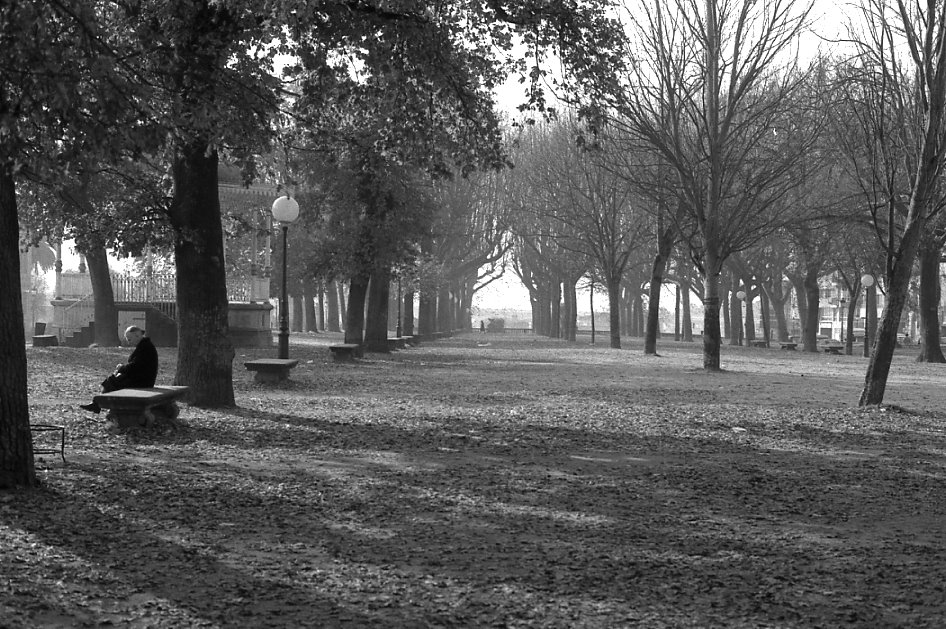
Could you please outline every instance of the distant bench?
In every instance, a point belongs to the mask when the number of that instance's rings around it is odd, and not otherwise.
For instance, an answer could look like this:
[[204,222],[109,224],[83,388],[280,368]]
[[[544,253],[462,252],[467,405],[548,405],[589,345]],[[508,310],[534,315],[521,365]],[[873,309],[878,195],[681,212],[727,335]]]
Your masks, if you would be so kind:
[[363,349],[361,345],[357,344],[337,344],[329,346],[330,351],[331,351],[336,362],[353,362],[356,357],[363,357]]
[[177,427],[176,419],[180,412],[176,400],[187,394],[190,388],[186,386],[163,386],[148,388],[128,388],[94,396],[93,401],[102,408],[109,410],[108,418],[114,420],[119,427],[152,427],[155,423],[163,421]]
[[841,355],[843,347],[839,345],[832,345],[826,346],[822,350],[826,353],[836,355]]
[[750,340],[749,343],[750,347],[764,348],[768,346],[768,342],[764,340]]
[[783,350],[789,350],[794,351],[797,347],[797,343],[793,342],[781,342],[779,347]]
[[58,346],[58,337],[55,335],[43,334],[41,335],[34,335],[32,338],[32,347],[54,347]]
[[244,362],[244,364],[247,370],[255,372],[254,381],[262,383],[270,383],[279,382],[287,379],[289,375],[290,370],[298,364],[299,359],[285,359],[263,358]]

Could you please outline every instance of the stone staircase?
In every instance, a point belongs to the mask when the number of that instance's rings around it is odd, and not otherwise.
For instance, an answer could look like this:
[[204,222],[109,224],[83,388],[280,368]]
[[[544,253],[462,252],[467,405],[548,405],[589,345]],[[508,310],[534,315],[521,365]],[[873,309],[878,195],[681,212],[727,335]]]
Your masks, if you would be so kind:
[[95,339],[94,320],[77,330],[66,334],[63,338],[62,345],[67,347],[78,348],[84,348],[89,346],[94,343]]

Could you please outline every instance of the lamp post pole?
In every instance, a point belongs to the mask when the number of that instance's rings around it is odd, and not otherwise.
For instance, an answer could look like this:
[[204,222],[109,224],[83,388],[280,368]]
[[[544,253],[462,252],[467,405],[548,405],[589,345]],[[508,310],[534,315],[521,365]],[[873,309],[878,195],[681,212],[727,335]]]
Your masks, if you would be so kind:
[[865,287],[865,310],[864,343],[863,357],[870,358],[870,336],[871,308],[874,308],[874,314],[876,317],[876,306],[874,306],[872,297],[873,295],[871,289],[875,282],[873,276],[869,274],[865,274],[861,277],[861,281]]
[[288,227],[287,223],[281,224],[283,238],[282,259],[282,278],[280,312],[280,329],[278,335],[278,358],[283,359],[288,359],[289,338],[288,303],[287,274],[287,249]]
[[273,204],[272,210],[273,218],[280,223],[283,234],[282,269],[282,279],[280,307],[280,329],[278,335],[278,359],[288,359],[289,349],[288,289],[287,274],[287,252],[288,226],[299,216],[299,207],[297,202],[288,196],[278,198]]

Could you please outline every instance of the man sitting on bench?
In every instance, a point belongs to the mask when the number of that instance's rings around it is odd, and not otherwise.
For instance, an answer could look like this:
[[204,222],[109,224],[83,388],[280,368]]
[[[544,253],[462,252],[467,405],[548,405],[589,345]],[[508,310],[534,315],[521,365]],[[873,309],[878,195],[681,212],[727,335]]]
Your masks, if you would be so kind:
[[[158,368],[158,356],[156,348],[150,339],[145,336],[145,331],[137,326],[131,326],[125,330],[124,336],[127,343],[135,347],[129,358],[127,363],[118,365],[115,371],[102,382],[102,392],[106,393],[127,388],[147,388],[154,387],[156,380]],[[89,404],[79,405],[82,409],[95,413],[100,413],[101,407],[93,401]]]

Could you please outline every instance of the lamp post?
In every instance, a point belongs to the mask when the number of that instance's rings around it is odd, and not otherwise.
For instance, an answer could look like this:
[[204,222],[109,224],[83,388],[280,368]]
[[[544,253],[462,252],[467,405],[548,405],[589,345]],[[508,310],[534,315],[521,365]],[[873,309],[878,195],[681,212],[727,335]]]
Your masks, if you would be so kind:
[[865,274],[861,277],[861,281],[865,288],[865,304],[864,349],[863,353],[864,357],[870,357],[870,345],[869,341],[871,314],[871,307],[875,308],[874,312],[876,313],[876,309],[872,302],[872,294],[871,289],[875,282],[873,276],[869,274]]
[[282,287],[280,305],[280,329],[278,335],[278,359],[288,359],[289,334],[287,274],[287,242],[289,225],[297,219],[299,214],[299,206],[297,202],[288,196],[276,198],[272,206],[272,214],[274,219],[279,222],[283,233],[283,242]]

